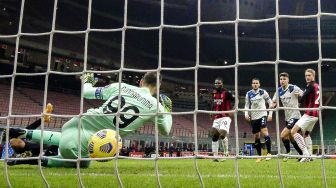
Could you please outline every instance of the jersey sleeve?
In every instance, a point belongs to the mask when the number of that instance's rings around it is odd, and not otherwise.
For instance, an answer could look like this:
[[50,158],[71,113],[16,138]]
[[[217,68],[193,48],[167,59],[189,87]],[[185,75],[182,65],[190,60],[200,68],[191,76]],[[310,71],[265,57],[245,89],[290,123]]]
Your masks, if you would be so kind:
[[272,105],[272,101],[267,91],[265,91],[264,96],[265,101],[269,104],[270,107]]
[[294,94],[300,96],[304,95],[303,94],[303,90],[302,92],[301,88],[299,88],[299,87],[295,85],[294,88]]
[[299,102],[299,103],[303,103],[309,95],[310,93],[314,91],[314,87],[313,84],[309,84],[303,94]]
[[84,86],[84,98],[89,99],[98,99],[107,100],[111,95],[115,95],[118,90],[118,83],[111,84],[104,87],[93,87],[91,83],[85,83]]
[[[167,135],[169,134],[172,127],[172,115],[170,114],[159,114],[157,117],[157,123],[159,131],[162,135]],[[159,112],[167,112],[164,109],[164,108],[159,102]],[[154,124],[155,122],[155,117],[154,119]]]
[[234,101],[235,100],[235,96],[233,95],[231,91],[227,91],[227,99],[231,101]]
[[[248,93],[246,93],[245,102],[245,109],[249,109],[250,105],[250,101],[249,98]],[[246,116],[250,113],[248,111],[245,111],[245,116]]]

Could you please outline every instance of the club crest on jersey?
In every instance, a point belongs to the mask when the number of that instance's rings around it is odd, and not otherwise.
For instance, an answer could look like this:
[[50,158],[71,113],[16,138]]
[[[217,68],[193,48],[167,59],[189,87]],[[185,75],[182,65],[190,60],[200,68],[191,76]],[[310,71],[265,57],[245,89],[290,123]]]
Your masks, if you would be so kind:
[[218,105],[220,105],[223,101],[223,99],[214,99],[214,103]]
[[105,144],[101,146],[100,145],[99,151],[103,153],[110,153],[111,152],[113,147],[111,143],[107,143]]

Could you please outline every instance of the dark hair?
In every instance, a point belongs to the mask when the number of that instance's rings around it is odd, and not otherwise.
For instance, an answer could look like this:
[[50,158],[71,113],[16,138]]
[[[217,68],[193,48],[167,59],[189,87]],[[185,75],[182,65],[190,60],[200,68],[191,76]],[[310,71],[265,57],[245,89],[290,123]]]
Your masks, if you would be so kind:
[[[156,86],[157,80],[157,72],[150,72],[146,73],[143,77],[144,83],[148,84],[146,85]],[[160,84],[162,80],[161,75],[160,74],[159,81]]]
[[260,79],[256,77],[255,77],[251,80],[253,83],[253,80],[256,80],[260,82]]
[[221,80],[223,84],[223,78],[221,77],[216,77],[215,81],[216,80]]
[[287,72],[283,72],[279,74],[279,77],[285,77],[289,78],[289,74]]

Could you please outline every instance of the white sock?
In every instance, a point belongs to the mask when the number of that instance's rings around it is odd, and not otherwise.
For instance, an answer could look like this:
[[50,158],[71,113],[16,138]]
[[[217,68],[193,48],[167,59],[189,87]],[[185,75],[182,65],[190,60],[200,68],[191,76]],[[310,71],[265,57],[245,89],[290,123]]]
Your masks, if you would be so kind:
[[226,137],[222,140],[224,152],[225,155],[228,155],[228,138]]
[[307,147],[308,151],[310,154],[311,156],[313,152],[312,141],[312,140],[310,136],[308,136],[304,138],[305,143]]
[[218,148],[219,146],[218,141],[214,142],[213,140],[212,142],[212,151],[214,155],[214,156],[218,156]]
[[307,146],[305,144],[304,139],[299,133],[295,133],[293,136],[298,145],[299,146],[303,153],[303,155],[309,155],[309,153],[307,149]]

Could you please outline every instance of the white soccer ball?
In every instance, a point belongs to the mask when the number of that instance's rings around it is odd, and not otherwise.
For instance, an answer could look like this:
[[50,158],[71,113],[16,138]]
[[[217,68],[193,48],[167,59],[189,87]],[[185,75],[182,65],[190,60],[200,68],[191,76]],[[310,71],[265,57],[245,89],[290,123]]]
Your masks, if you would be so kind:
[[104,129],[97,132],[93,135],[91,137],[88,143],[88,148],[89,154],[91,158],[98,158],[113,157],[116,153],[118,147],[119,151],[122,147],[122,141],[120,137],[119,137],[117,141],[116,137],[116,133],[114,130],[108,129]]

